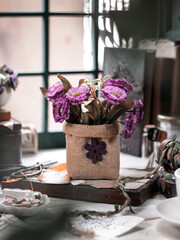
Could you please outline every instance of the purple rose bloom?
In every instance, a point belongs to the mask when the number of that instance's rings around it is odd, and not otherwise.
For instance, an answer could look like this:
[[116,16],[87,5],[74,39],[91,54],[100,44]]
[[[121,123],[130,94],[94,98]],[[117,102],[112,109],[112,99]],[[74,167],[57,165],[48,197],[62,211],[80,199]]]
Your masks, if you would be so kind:
[[132,89],[132,87],[126,80],[122,79],[115,79],[111,78],[107,80],[106,85],[111,85],[119,87],[123,89],[127,92],[131,91]]
[[0,85],[0,94],[2,94],[5,88],[5,86],[4,85]]
[[64,98],[60,98],[56,100],[53,105],[53,114],[55,122],[59,122],[61,123],[65,120],[69,119],[70,111],[70,105],[68,101]]
[[9,78],[10,85],[13,90],[15,90],[16,89],[19,82],[18,83],[18,79],[17,74],[14,74],[14,73],[10,75]]
[[54,102],[57,100],[55,99],[61,98],[64,92],[64,89],[62,84],[60,81],[51,86],[46,94],[46,96],[50,101]]
[[137,118],[137,122],[140,122],[143,118],[144,114],[143,109],[143,104],[141,100],[139,100],[135,99],[134,101],[133,112],[135,116],[136,114]]
[[133,133],[134,133],[136,126],[137,120],[137,116],[132,113],[134,112],[130,112],[126,114],[125,129],[121,134],[121,136],[123,136],[126,140],[126,138],[130,138]]
[[81,85],[81,86],[73,88],[68,89],[67,94],[66,92],[65,96],[68,100],[71,103],[69,104],[76,105],[84,103],[82,102],[88,100],[89,96],[91,95],[89,89],[85,86]]
[[103,98],[109,103],[114,104],[112,105],[117,105],[119,103],[123,102],[126,98],[127,96],[126,91],[121,88],[114,86],[110,85],[106,85],[102,90],[101,88],[101,93]]

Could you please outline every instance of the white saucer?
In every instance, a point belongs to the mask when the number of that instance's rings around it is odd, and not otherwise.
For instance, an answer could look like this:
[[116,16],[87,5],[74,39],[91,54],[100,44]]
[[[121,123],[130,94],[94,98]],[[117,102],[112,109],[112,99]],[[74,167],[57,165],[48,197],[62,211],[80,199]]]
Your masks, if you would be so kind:
[[174,197],[176,198],[172,198],[165,200],[164,200],[157,205],[157,210],[160,216],[167,221],[178,227],[180,227],[180,199],[179,201],[178,197]]

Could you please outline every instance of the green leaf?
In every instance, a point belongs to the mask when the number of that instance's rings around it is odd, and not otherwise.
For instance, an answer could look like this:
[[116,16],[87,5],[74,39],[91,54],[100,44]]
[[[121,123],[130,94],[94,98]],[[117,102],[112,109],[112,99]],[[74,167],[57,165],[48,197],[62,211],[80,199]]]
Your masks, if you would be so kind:
[[162,152],[158,149],[158,159],[162,156]]
[[177,162],[176,162],[174,171],[175,170],[177,169],[180,168],[180,164]]
[[122,114],[131,109],[134,105],[134,101],[132,98],[131,100],[124,102],[114,106],[107,114],[108,120],[106,123],[108,124],[113,122],[117,120]]
[[175,143],[176,148],[180,149],[180,143],[178,142]]
[[172,141],[175,141],[177,137],[176,135],[173,135]]
[[72,86],[68,80],[59,74],[57,76],[61,81],[64,89],[67,90],[71,88],[72,88]]
[[161,184],[163,184],[161,186],[162,188],[162,192],[166,191],[165,190],[165,182],[162,178]]
[[103,77],[103,81],[105,81],[111,78],[111,76],[109,75],[107,75]]
[[172,173],[166,173],[164,177],[166,179],[172,179],[174,176],[174,174]]
[[174,147],[174,143],[171,143],[171,141],[167,146],[166,145],[167,149],[169,149],[173,147]]
[[46,97],[46,93],[48,92],[48,89],[41,87],[40,88],[40,89],[43,95]]
[[168,164],[168,160],[164,158],[162,159],[162,163]]
[[90,82],[92,83],[96,83],[100,82],[100,79],[96,79],[92,81]]

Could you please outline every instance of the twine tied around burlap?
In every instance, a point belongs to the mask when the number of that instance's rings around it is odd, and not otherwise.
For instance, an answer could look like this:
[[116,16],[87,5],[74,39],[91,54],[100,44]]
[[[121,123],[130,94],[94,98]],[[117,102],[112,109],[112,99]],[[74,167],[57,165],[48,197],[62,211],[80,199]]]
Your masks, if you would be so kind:
[[[120,159],[120,139],[119,134],[121,129],[119,121],[112,124],[98,125],[89,125],[73,124],[65,122],[63,126],[63,130],[66,134],[66,157],[67,155],[66,165],[67,171],[71,178],[76,179],[118,179],[119,175]],[[91,144],[92,137],[93,138],[100,142],[104,142],[106,146],[106,154],[102,155],[102,160],[97,162],[94,165],[91,160],[86,155],[88,151],[84,148],[86,144]]]

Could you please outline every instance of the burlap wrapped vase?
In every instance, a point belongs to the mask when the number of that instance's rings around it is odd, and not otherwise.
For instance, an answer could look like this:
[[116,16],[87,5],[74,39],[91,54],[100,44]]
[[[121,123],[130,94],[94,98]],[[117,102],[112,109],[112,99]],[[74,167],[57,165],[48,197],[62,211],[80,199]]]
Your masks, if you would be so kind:
[[119,136],[120,130],[120,123],[116,122],[112,124],[102,125],[89,125],[73,124],[65,122],[63,126],[63,130],[66,134],[66,153],[67,159],[66,166],[68,173],[72,179],[118,179],[119,175],[120,159],[120,140]]

